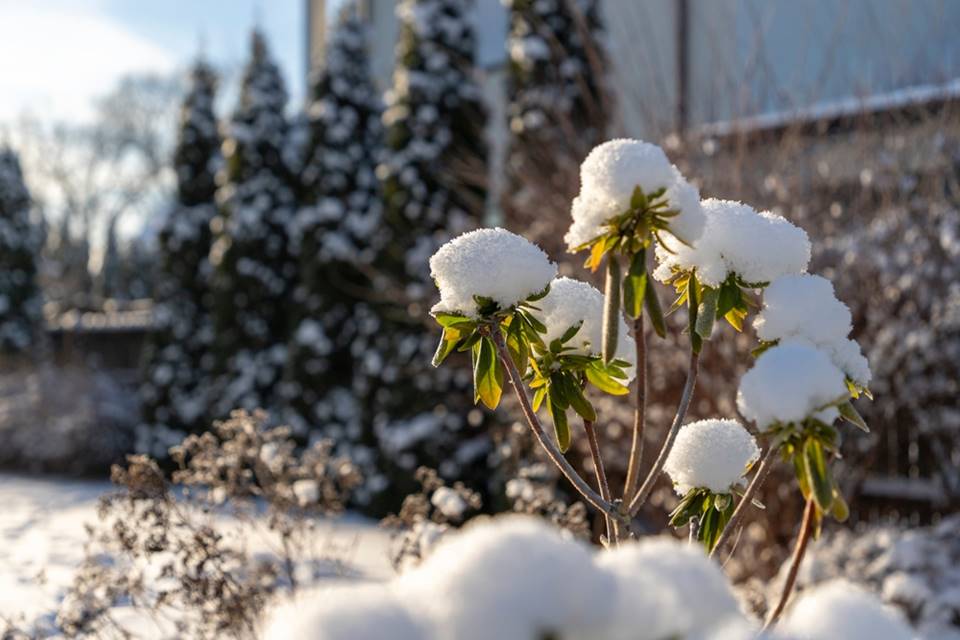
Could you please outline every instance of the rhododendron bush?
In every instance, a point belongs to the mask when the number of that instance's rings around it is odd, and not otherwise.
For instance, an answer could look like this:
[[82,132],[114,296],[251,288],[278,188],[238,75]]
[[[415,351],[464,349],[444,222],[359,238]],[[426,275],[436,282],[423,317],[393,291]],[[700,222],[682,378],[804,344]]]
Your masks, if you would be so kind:
[[[848,508],[831,471],[845,424],[868,430],[852,401],[869,394],[870,366],[850,334],[851,314],[826,278],[806,273],[812,249],[806,233],[782,217],[742,203],[701,197],[658,146],[625,138],[598,145],[581,164],[581,190],[572,203],[572,223],[565,238],[569,251],[586,255],[585,268],[605,274],[604,292],[572,278],[556,278],[556,267],[541,249],[505,229],[483,229],[463,234],[439,248],[429,263],[441,299],[431,311],[443,333],[433,361],[439,367],[453,351],[471,353],[475,400],[492,410],[500,406],[505,388],[515,395],[525,422],[548,457],[584,501],[604,517],[603,550],[594,556],[537,525],[506,519],[453,536],[394,584],[341,591],[311,610],[313,637],[338,638],[356,623],[373,635],[378,624],[389,625],[395,637],[606,638],[754,637],[761,627],[772,630],[785,610],[809,539],[818,535],[823,517],[846,520]],[[742,617],[718,566],[709,562],[729,546],[753,508],[777,509],[755,501],[756,491],[778,461],[792,466],[806,508],[782,592],[763,625]],[[651,468],[640,470],[646,413],[647,330],[664,338],[669,313],[685,314],[688,367],[682,398]],[[910,637],[908,628],[864,594],[842,585],[832,585],[796,604],[782,625],[784,637],[863,637],[868,627],[881,630],[870,637]],[[754,366],[741,378],[736,406],[747,425],[729,416],[687,423],[686,414],[695,393],[700,357],[711,341],[730,339],[751,317],[759,342],[752,351]],[[598,394],[628,397],[633,386],[635,420],[627,478],[623,488],[610,486],[601,453],[604,417],[594,404]],[[679,543],[643,539],[633,520],[665,472],[681,497],[668,522],[703,550]],[[588,441],[594,477],[583,477],[565,456],[575,438]],[[672,304],[662,304],[656,280],[674,291]],[[410,605],[411,594],[420,594],[420,605]]]

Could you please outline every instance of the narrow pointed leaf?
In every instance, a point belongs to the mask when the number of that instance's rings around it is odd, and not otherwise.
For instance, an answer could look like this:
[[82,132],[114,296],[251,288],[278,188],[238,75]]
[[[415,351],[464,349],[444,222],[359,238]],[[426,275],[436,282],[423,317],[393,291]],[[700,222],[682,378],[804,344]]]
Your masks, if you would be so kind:
[[569,426],[566,414],[566,410],[554,404],[551,400],[548,404],[553,421],[555,429],[558,444],[561,452],[564,453],[569,449],[571,440]]
[[593,367],[588,367],[585,371],[588,381],[603,392],[613,395],[626,395],[630,392],[627,387],[621,384],[611,377],[605,372]]
[[803,448],[804,463],[814,500],[821,511],[829,512],[833,502],[834,490],[827,466],[826,458],[822,446],[819,441],[814,438],[808,438]]
[[655,288],[651,283],[647,282],[644,291],[644,303],[649,319],[654,330],[659,337],[666,338],[666,325],[661,305]]
[[618,344],[618,334],[621,322],[620,314],[621,272],[619,261],[615,255],[608,255],[605,284],[603,316],[602,349],[603,362],[608,363],[614,358]]
[[719,297],[719,290],[714,288],[704,287],[703,293],[697,313],[697,319],[695,329],[696,333],[706,340],[710,339],[713,331],[715,318],[717,313],[717,305]]
[[871,432],[865,421],[850,401],[846,401],[837,406],[840,414],[843,418],[857,427],[866,433]]
[[564,375],[563,378],[565,383],[567,395],[571,408],[585,420],[592,422],[596,422],[597,416],[594,408],[584,395],[580,386],[570,375]]
[[495,354],[495,348],[490,338],[483,338],[474,349],[475,356],[474,363],[474,377],[475,401],[479,400],[490,409],[495,409],[499,404],[501,398],[503,381],[503,372],[502,367]]

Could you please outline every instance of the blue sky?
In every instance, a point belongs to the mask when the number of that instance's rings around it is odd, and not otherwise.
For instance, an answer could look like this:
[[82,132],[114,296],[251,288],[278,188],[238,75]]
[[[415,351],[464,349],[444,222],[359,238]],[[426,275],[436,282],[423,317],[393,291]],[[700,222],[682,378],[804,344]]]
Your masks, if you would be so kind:
[[0,58],[4,63],[0,79],[0,122],[9,121],[26,110],[42,117],[81,119],[88,115],[91,99],[107,90],[124,73],[152,71],[167,73],[183,69],[194,58],[202,43],[207,57],[216,65],[235,68],[246,59],[249,29],[258,22],[267,34],[277,58],[283,68],[294,101],[304,94],[304,0],[0,0]]

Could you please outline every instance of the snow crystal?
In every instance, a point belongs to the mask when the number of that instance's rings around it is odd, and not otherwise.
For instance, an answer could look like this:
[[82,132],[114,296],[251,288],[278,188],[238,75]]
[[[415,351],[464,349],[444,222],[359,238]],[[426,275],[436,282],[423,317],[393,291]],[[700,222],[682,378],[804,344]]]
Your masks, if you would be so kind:
[[[549,294],[535,304],[541,311],[534,311],[535,315],[546,325],[547,331],[543,338],[546,343],[561,337],[570,327],[581,324],[580,329],[567,345],[575,348],[578,354],[590,356],[600,355],[602,348],[603,318],[604,295],[590,284],[570,278],[562,277],[552,281]],[[628,326],[621,315],[618,344],[614,357],[628,361],[632,366],[627,370],[628,378],[632,380],[635,361],[635,344]]]
[[807,344],[792,340],[773,347],[761,354],[752,369],[742,376],[737,397],[737,404],[742,414],[747,418],[754,421],[762,431],[776,422],[788,423],[801,421],[815,413],[826,405],[848,395],[844,374],[833,364],[825,353]]
[[489,297],[498,303],[501,309],[508,308],[534,294],[543,290],[556,274],[557,268],[540,248],[519,236],[499,227],[468,232],[444,244],[430,259],[431,274],[440,290],[441,301],[433,307],[433,312],[458,312],[470,316],[477,315],[477,306],[473,296]]
[[687,271],[695,269],[699,280],[708,286],[717,287],[731,274],[735,274],[748,283],[769,283],[783,275],[804,273],[810,260],[811,246],[806,233],[782,217],[769,212],[758,212],[749,206],[735,201],[708,199],[701,203],[706,219],[706,226],[700,239],[691,246],[679,246],[671,253],[658,246],[657,253],[659,264],[653,275],[658,279],[665,282],[676,269]]
[[774,341],[789,337],[804,337],[817,345],[845,339],[851,330],[851,314],[848,307],[836,298],[832,283],[822,276],[806,274],[795,274],[781,277],[775,280],[763,291],[763,309],[753,323],[759,338],[765,341]]
[[859,586],[843,580],[836,580],[824,584],[804,593],[786,614],[778,626],[778,630],[788,637],[794,637],[800,640],[833,640],[837,638],[868,638],[872,640],[910,640],[914,635],[907,624],[896,611],[886,607]]
[[629,209],[632,195],[637,185],[647,194],[662,188],[666,189],[665,196],[670,206],[681,213],[670,220],[670,232],[688,243],[694,243],[701,235],[704,228],[704,215],[701,209],[698,192],[669,161],[660,147],[649,143],[630,139],[616,139],[601,144],[594,148],[581,165],[581,191],[574,201],[571,212],[574,221],[564,239],[571,250],[602,234],[604,224],[611,218]]
[[455,520],[459,520],[463,515],[467,507],[467,505],[463,498],[452,488],[443,486],[436,489],[431,497],[431,504],[439,510],[445,517]]
[[681,428],[663,469],[670,477],[678,494],[684,495],[693,488],[705,488],[715,493],[728,493],[732,485],[739,484],[748,467],[758,459],[760,451],[753,436],[737,421],[725,419],[710,419],[689,423]]

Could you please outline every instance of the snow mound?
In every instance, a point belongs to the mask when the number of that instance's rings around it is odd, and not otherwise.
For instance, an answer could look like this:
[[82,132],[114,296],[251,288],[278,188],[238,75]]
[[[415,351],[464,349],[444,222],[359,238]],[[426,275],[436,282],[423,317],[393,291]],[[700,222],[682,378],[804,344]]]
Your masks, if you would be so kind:
[[[590,284],[562,276],[551,283],[550,291],[546,297],[535,304],[540,310],[533,313],[547,326],[547,331],[543,338],[546,343],[561,337],[570,327],[580,324],[580,330],[566,345],[576,348],[576,353],[588,356],[600,355],[602,348],[603,318],[604,295]],[[630,329],[621,315],[618,344],[615,357],[629,362],[632,366],[626,370],[629,379],[633,379],[633,369],[636,360],[635,343],[631,335]]]
[[569,639],[654,640],[706,633],[726,623],[741,620],[736,600],[720,568],[698,548],[668,538],[650,539],[612,551],[596,552],[540,519],[515,515],[475,521],[458,532],[445,536],[425,561],[387,584],[337,587],[316,591],[271,612],[266,639],[337,640],[341,638],[420,638],[433,640],[516,639],[561,637]]
[[[798,341],[786,341],[762,353],[751,370],[742,376],[737,397],[738,408],[745,417],[756,422],[759,429],[764,430],[777,422],[787,423],[799,422],[816,413],[824,406],[848,395],[843,372],[833,364],[827,354],[806,343]],[[827,415],[817,416],[830,422],[837,415],[834,409]]]
[[787,637],[799,640],[834,640],[838,638],[868,638],[872,640],[912,640],[914,634],[898,612],[883,605],[865,590],[855,584],[842,580],[837,580],[826,583],[802,594],[778,626],[778,631]]
[[678,494],[684,495],[693,488],[705,488],[714,493],[728,493],[733,485],[739,484],[748,467],[758,459],[760,451],[753,436],[736,420],[722,419],[707,419],[686,424],[680,430],[663,469],[670,477]]
[[433,307],[433,312],[456,312],[471,316],[477,316],[477,306],[473,296],[491,297],[503,309],[508,308],[530,296],[543,290],[556,274],[557,268],[540,248],[525,239],[502,228],[481,229],[463,234],[441,246],[430,259],[431,274],[440,291],[441,301]]
[[851,315],[847,306],[836,298],[832,283],[821,276],[801,274],[783,276],[772,282],[765,290],[763,296],[763,309],[753,323],[759,338],[765,341],[775,341],[789,339],[808,342],[829,355],[834,364],[856,383],[867,385],[872,377],[868,361],[863,355],[858,343],[847,338],[851,330]]
[[659,246],[657,250],[659,265],[653,274],[658,280],[667,281],[675,269],[686,271],[696,269],[698,278],[705,286],[718,287],[730,274],[735,274],[748,283],[768,283],[782,276],[805,272],[811,256],[811,246],[806,233],[782,217],[769,212],[758,212],[749,206],[735,201],[708,199],[701,203],[706,219],[705,229],[700,239],[691,246],[678,246],[672,254]]
[[681,214],[670,220],[670,232],[689,243],[695,242],[703,232],[704,218],[696,188],[689,184],[670,162],[660,147],[653,144],[631,139],[614,139],[601,144],[594,148],[580,166],[581,190],[572,207],[573,223],[565,237],[569,249],[573,250],[603,233],[603,225],[611,218],[629,209],[634,190],[638,186],[647,194],[662,188],[666,189],[665,196],[671,208],[679,210]]

